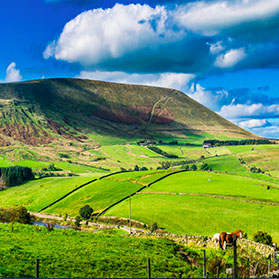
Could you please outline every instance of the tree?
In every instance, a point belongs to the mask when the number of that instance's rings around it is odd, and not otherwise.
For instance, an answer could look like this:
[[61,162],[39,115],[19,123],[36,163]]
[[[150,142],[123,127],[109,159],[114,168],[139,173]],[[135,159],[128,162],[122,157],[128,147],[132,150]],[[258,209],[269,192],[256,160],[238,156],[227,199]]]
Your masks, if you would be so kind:
[[139,171],[140,169],[138,165],[135,165],[134,170],[135,171]]
[[86,220],[88,220],[91,216],[93,212],[93,209],[88,205],[83,206],[82,208],[80,208],[79,212],[80,216]]
[[80,216],[77,216],[75,219],[75,225],[76,227],[80,227],[80,224],[82,220]]
[[194,163],[190,168],[190,170],[195,171],[197,170],[197,167]]
[[254,241],[268,245],[272,245],[273,242],[272,239],[271,235],[270,235],[266,232],[259,231],[253,234],[253,239]]
[[25,207],[21,206],[19,207],[15,207],[11,209],[10,208],[10,213],[11,213],[9,222],[16,222],[26,224],[30,224],[31,222],[31,218],[30,214]]

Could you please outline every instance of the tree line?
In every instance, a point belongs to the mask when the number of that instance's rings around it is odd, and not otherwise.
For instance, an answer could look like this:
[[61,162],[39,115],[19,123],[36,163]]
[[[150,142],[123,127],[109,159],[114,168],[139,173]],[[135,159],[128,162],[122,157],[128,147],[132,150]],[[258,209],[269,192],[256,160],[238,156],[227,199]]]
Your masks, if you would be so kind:
[[203,145],[208,144],[216,146],[222,146],[239,145],[251,145],[268,144],[274,144],[274,142],[266,139],[248,139],[246,140],[228,140],[224,141],[216,140],[206,140],[202,143],[205,144]]
[[0,167],[0,180],[2,180],[4,182],[5,186],[9,187],[13,186],[18,185],[26,181],[34,179],[34,175],[31,168],[27,167],[17,166],[12,166],[10,167]]

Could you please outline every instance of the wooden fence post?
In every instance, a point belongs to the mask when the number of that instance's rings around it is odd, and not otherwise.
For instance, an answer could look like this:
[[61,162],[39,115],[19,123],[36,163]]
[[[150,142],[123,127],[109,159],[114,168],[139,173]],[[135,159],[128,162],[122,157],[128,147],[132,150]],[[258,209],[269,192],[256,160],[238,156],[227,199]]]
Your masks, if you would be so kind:
[[36,262],[36,278],[39,278],[39,260],[37,257]]
[[204,262],[203,269],[203,278],[207,278],[206,269],[206,252],[207,251],[203,250],[203,264]]
[[151,268],[150,263],[150,259],[148,256],[148,278],[150,279],[151,277]]
[[233,243],[234,253],[234,278],[238,278],[237,267],[237,249],[236,240],[236,236],[234,235]]

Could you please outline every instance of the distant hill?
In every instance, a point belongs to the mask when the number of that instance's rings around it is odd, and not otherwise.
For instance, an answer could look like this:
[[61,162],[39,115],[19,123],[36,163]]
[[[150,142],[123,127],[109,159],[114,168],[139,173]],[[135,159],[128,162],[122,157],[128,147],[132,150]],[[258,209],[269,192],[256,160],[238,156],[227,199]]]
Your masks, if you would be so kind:
[[89,135],[108,135],[115,138],[138,138],[143,139],[148,138],[152,139],[160,137],[186,138],[190,134],[200,135],[208,134],[213,138],[257,138],[253,134],[235,125],[193,100],[183,93],[176,90],[164,88],[113,83],[97,81],[76,79],[45,79],[39,80],[15,83],[0,84],[0,146],[6,146],[20,143],[32,146],[47,146],[54,142],[72,141],[77,144],[90,143],[94,145],[102,144],[102,140],[97,141]]

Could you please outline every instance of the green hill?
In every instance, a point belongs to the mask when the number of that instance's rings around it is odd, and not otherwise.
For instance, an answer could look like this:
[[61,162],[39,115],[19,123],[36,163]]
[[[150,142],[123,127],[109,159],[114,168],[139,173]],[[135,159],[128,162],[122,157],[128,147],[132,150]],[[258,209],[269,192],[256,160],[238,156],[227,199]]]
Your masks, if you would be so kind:
[[106,145],[123,144],[135,142],[140,139],[167,140],[178,139],[182,142],[195,143],[201,144],[204,139],[255,138],[255,136],[224,119],[212,111],[206,108],[179,91],[165,88],[111,83],[98,81],[75,79],[47,79],[24,82],[0,84],[0,146],[23,148],[17,152],[9,152],[9,159],[16,160],[28,159],[45,160],[56,160],[64,157],[63,153],[68,152],[66,156],[71,156],[70,160],[76,160],[88,162],[105,158],[106,150],[99,150],[100,146]]

